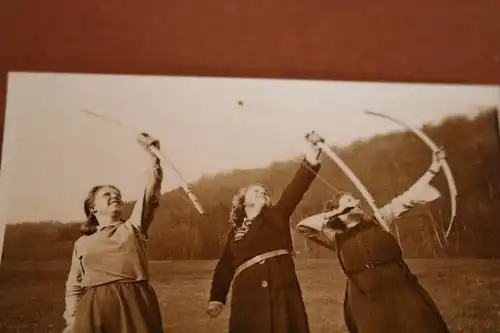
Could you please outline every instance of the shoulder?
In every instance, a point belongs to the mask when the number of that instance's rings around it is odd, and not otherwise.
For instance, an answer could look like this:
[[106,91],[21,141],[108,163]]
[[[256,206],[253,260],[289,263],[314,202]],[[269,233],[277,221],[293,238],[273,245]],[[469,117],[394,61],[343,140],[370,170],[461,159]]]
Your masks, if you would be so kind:
[[148,233],[143,231],[140,226],[134,224],[132,220],[128,219],[123,221],[118,225],[116,226],[117,232],[114,233],[114,235],[122,235],[120,236],[114,236],[117,237],[128,237],[132,235],[138,239],[142,240],[143,241],[147,241],[149,237]]
[[88,235],[81,235],[74,243],[74,251],[76,251],[78,253],[85,245],[85,244],[90,236]]
[[74,245],[75,247],[82,243],[83,243],[91,236],[89,235],[81,235],[74,243]]

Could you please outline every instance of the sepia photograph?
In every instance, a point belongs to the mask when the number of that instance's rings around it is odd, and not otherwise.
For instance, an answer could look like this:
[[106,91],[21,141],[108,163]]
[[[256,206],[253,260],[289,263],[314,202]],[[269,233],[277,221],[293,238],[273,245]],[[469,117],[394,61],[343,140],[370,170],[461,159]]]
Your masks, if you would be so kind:
[[0,177],[0,332],[129,333],[328,333],[500,333],[500,209],[500,86],[488,85],[441,84],[198,77],[10,72],[8,78]]

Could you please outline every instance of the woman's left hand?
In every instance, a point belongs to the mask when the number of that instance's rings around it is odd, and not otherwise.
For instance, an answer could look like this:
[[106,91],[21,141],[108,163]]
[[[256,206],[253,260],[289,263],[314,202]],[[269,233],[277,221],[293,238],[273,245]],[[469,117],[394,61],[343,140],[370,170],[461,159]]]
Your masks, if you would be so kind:
[[433,158],[431,168],[434,172],[438,172],[443,164],[446,158],[446,154],[443,148],[441,147],[433,153]]
[[160,149],[160,144],[159,140],[153,137],[146,133],[141,133],[137,138],[138,143],[142,146],[145,151],[149,154],[150,158],[153,168],[157,168],[159,165],[160,160],[158,156],[152,152],[150,148],[153,147]]

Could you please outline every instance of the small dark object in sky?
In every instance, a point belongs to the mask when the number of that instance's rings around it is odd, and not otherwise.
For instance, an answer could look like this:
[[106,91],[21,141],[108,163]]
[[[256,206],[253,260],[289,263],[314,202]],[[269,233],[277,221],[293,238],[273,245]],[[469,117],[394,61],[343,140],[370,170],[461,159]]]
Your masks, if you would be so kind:
[[239,102],[238,100],[238,105],[243,106],[243,102],[240,100]]

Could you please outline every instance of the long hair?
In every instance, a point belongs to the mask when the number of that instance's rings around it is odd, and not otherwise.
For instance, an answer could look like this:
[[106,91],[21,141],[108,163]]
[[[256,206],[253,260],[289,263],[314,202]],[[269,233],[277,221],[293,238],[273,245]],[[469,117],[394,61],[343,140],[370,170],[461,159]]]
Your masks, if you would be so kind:
[[232,229],[236,228],[241,226],[246,216],[245,207],[245,196],[249,188],[255,186],[263,187],[270,196],[270,193],[267,187],[259,183],[253,183],[238,190],[238,192],[233,196],[232,203],[232,207],[229,216],[229,223]]
[[109,187],[114,189],[120,193],[119,189],[115,186],[111,185],[97,185],[92,188],[89,192],[84,202],[84,210],[87,220],[81,225],[80,230],[81,235],[91,235],[97,231],[99,224],[98,220],[92,212],[92,208],[94,204],[96,194],[101,188]]

